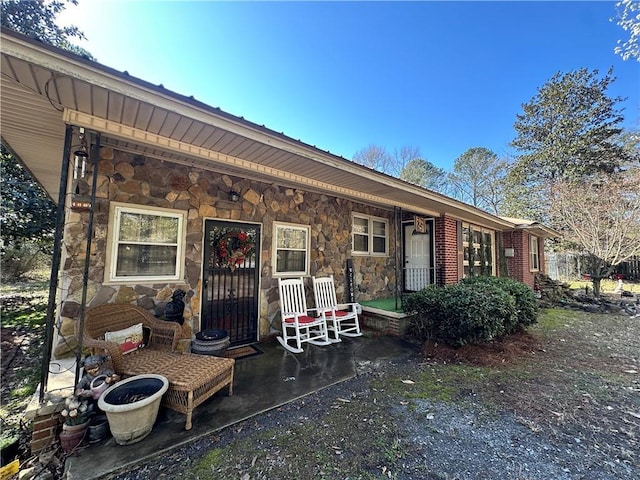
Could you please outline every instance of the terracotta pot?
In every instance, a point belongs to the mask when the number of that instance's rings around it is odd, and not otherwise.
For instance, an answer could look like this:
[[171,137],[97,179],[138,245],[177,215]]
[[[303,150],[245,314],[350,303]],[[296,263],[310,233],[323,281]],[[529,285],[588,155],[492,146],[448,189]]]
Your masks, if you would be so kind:
[[63,423],[62,427],[62,431],[72,433],[70,432],[84,431],[86,430],[89,424],[89,420],[87,420],[87,421],[81,424],[72,425],[68,425],[65,423]]
[[68,454],[72,452],[82,445],[86,435],[89,422],[77,425],[69,425],[63,424],[63,429],[59,435],[60,444],[64,452]]

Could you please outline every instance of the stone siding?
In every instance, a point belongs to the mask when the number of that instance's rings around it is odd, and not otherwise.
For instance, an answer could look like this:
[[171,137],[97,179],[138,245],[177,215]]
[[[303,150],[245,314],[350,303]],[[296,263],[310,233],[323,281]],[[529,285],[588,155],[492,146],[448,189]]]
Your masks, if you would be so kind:
[[[339,299],[345,297],[345,272],[347,259],[351,257],[351,213],[355,212],[389,219],[389,240],[396,236],[392,212],[347,200],[290,187],[250,180],[114,150],[103,147],[100,152],[94,215],[94,235],[92,240],[86,297],[87,306],[109,303],[124,303],[140,305],[154,315],[161,315],[174,290],[179,288],[186,292],[184,316],[183,337],[188,340],[199,329],[204,223],[206,219],[257,223],[261,225],[259,324],[260,335],[265,336],[280,328],[277,283],[271,273],[273,221],[279,221],[311,226],[310,275],[334,275]],[[180,210],[187,214],[184,282],[144,284],[104,284],[108,235],[109,210],[111,201]],[[59,339],[54,351],[55,357],[66,356],[77,344],[74,334],[82,300],[83,280],[89,211],[67,211],[63,253]],[[353,256],[357,301],[389,296],[395,284],[394,253],[387,257]],[[81,195],[88,195],[93,179],[89,176],[77,186]],[[240,193],[240,200],[234,203],[228,199],[232,190]]]

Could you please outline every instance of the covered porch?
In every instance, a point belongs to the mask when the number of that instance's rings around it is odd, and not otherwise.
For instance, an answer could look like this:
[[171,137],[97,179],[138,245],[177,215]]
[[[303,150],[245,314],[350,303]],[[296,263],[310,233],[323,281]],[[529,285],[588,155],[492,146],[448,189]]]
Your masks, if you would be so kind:
[[381,363],[407,360],[418,353],[417,348],[397,337],[376,335],[370,332],[366,336],[355,338],[343,338],[342,342],[327,347],[307,346],[302,354],[290,354],[275,341],[256,345],[263,353],[236,361],[232,397],[227,396],[224,390],[216,394],[195,410],[193,416],[193,429],[184,430],[184,415],[162,407],[155,425],[150,435],[140,442],[127,446],[120,446],[111,438],[81,449],[67,460],[65,478],[86,480],[104,478],[110,474],[140,465],[149,459],[252,417],[376,368]]

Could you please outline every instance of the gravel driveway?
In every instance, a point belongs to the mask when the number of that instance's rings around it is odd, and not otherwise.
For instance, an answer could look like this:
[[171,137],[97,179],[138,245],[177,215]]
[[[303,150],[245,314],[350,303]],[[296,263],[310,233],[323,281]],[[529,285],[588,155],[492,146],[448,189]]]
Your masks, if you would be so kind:
[[417,479],[614,480],[640,479],[640,396],[638,319],[551,310],[531,332],[535,342],[515,353],[503,354],[503,361],[486,366],[420,356],[399,363],[365,362],[358,366],[359,376],[195,442],[134,471],[111,477],[120,480],[170,478],[204,479],[215,478],[247,480],[264,479]]

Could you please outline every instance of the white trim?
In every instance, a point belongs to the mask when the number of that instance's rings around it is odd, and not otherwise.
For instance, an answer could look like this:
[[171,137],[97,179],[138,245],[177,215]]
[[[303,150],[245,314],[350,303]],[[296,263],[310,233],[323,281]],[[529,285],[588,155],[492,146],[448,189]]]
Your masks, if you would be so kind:
[[538,237],[534,235],[530,235],[529,244],[529,267],[531,272],[539,272],[540,268],[540,253],[539,248],[540,242]]
[[[311,229],[309,225],[296,224],[284,222],[275,221],[273,222],[272,245],[272,275],[274,278],[281,277],[291,277],[308,276],[310,269],[310,261]],[[277,254],[279,250],[277,242],[279,226],[296,230],[304,231],[306,236],[305,255],[305,271],[287,271],[279,272],[277,268]],[[302,251],[300,248],[295,251]]]
[[[217,166],[232,167],[282,181],[286,184],[300,186],[319,191],[328,191],[335,195],[353,198],[365,202],[383,205],[390,205],[389,199],[368,193],[319,181],[314,179],[214,151],[193,145],[112,121],[66,108],[63,113],[63,120],[67,123],[102,132],[124,140],[133,142],[150,147],[168,150],[193,158],[203,159]],[[395,206],[427,215],[440,216],[437,212],[412,204],[401,202],[393,202]]]
[[[464,239],[464,228],[470,228],[472,232],[480,232],[482,235],[489,234],[491,243],[491,275],[495,276],[497,271],[496,258],[496,233],[493,229],[484,228],[480,226],[463,222],[461,223],[462,233],[462,247],[464,252],[465,247],[475,250],[476,248],[480,248],[481,244],[474,242],[472,238],[470,243]],[[467,276],[464,271],[465,267],[469,267],[470,273],[474,267],[483,266],[478,262],[474,261],[473,266],[463,254],[462,269],[462,276],[463,278]]]
[[[184,282],[186,233],[186,211],[118,202],[110,202],[108,232],[106,242],[106,256],[105,261],[104,284],[149,284],[165,282]],[[136,276],[117,277],[115,270],[117,265],[119,224],[122,213],[132,213],[144,215],[151,215],[175,218],[178,220],[178,237],[176,245],[176,266],[174,275]]]
[[[362,256],[385,257],[389,257],[389,223],[388,219],[369,215],[356,212],[352,212],[352,232],[351,230],[352,244],[351,253],[355,256]],[[355,250],[355,236],[358,235],[364,236],[364,234],[356,233],[354,227],[356,218],[365,219],[367,222],[368,251]],[[373,242],[374,238],[383,238],[379,235],[374,235],[374,222],[379,222],[384,224],[385,234],[384,233],[385,247],[385,252],[374,252],[373,247]]]

